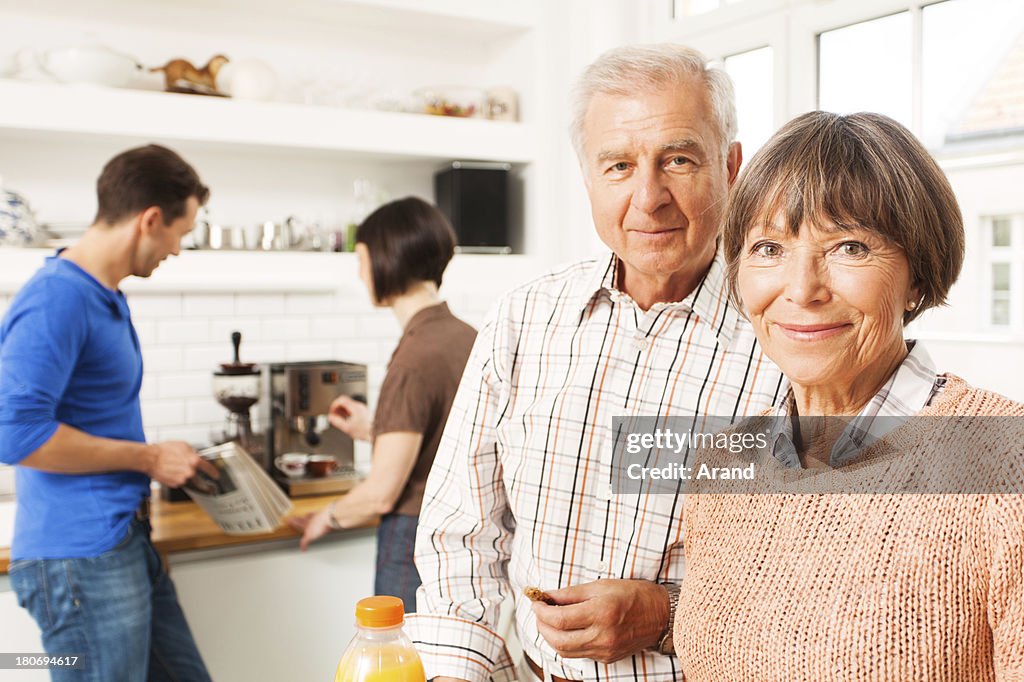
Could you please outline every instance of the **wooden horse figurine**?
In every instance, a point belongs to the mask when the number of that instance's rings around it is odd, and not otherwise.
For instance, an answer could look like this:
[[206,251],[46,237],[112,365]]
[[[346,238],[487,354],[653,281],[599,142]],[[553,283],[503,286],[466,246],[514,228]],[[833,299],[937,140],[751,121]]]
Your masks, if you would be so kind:
[[183,86],[202,91],[210,91],[217,94],[216,77],[222,66],[229,61],[226,56],[218,54],[213,57],[201,68],[197,68],[190,61],[180,58],[171,60],[162,66],[151,68],[150,72],[163,72],[165,81],[165,90],[172,91]]

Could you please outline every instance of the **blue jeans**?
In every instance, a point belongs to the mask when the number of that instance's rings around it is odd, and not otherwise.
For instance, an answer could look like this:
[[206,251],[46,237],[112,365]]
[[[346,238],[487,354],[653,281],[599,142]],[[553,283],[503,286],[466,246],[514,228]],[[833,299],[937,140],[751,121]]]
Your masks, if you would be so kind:
[[174,587],[149,539],[149,527],[146,522],[133,521],[126,537],[113,549],[96,557],[13,561],[9,568],[10,582],[21,606],[28,610],[42,630],[43,642],[47,654],[77,654],[83,656],[84,670],[51,670],[51,679],[57,681],[131,682],[148,680],[202,682],[210,679],[179,604]]
[[374,591],[376,595],[387,595],[399,597],[403,600],[406,613],[414,613],[416,609],[416,591],[421,584],[421,580],[413,561],[416,531],[419,517],[397,514],[389,514],[382,517],[377,534],[377,558]]

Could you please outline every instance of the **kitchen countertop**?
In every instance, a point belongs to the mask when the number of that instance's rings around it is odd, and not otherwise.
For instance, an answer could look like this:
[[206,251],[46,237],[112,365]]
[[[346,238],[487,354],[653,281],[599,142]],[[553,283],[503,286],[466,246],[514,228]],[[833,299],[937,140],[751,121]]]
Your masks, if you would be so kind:
[[[179,552],[247,545],[291,538],[297,538],[301,535],[285,522],[273,532],[250,535],[228,535],[222,532],[213,520],[192,501],[167,502],[154,495],[152,501],[151,512],[152,538],[155,547],[167,563],[168,555]],[[298,515],[319,510],[326,502],[337,496],[332,494],[292,499],[293,507],[287,516]],[[10,548],[5,543],[0,549],[0,574],[6,574],[10,558]],[[14,503],[10,503],[10,512],[13,516]]]

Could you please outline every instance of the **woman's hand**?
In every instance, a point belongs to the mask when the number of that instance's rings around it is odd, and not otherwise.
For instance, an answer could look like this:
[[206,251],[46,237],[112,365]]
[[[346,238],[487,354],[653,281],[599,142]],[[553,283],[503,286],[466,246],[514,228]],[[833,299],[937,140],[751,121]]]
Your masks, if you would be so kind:
[[329,421],[332,426],[356,440],[372,441],[372,419],[369,409],[366,404],[345,395],[336,398],[331,404],[328,416]]
[[300,550],[305,551],[309,545],[325,535],[332,530],[331,523],[332,503],[314,513],[310,513],[300,516],[295,516],[288,519],[289,526],[303,533],[300,543]]

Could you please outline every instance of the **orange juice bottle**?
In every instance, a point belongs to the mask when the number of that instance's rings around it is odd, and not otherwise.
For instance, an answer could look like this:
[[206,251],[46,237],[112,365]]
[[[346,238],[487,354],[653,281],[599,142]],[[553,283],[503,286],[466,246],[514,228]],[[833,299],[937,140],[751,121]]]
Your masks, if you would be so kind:
[[335,682],[425,682],[424,670],[417,652],[401,627],[404,621],[404,604],[400,598],[389,596],[375,596],[360,600],[356,607],[357,633],[346,649],[337,668]]

